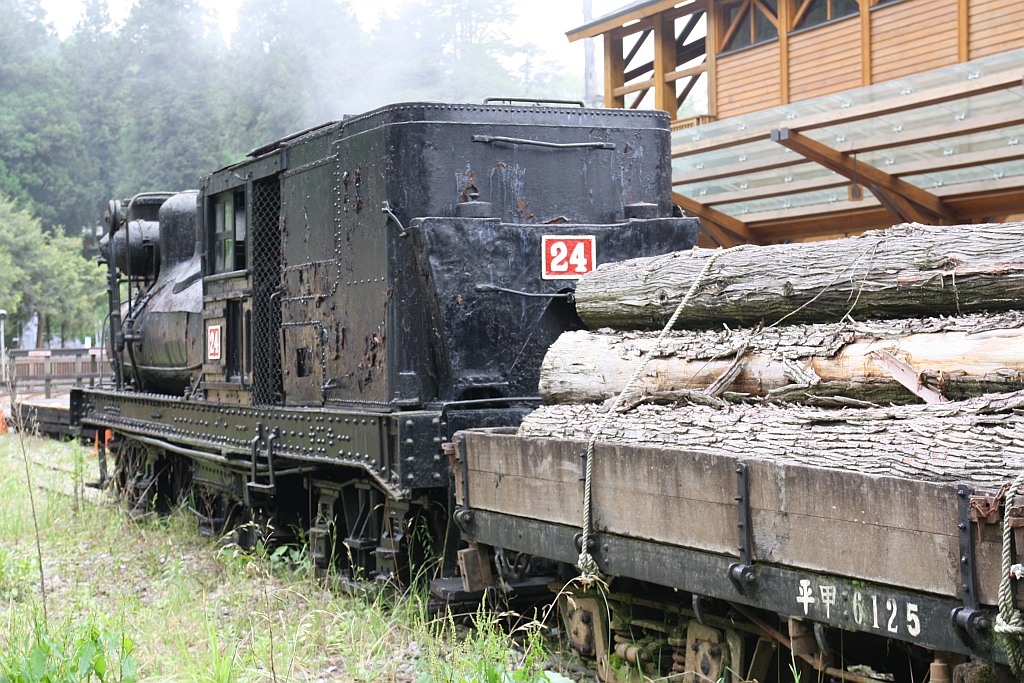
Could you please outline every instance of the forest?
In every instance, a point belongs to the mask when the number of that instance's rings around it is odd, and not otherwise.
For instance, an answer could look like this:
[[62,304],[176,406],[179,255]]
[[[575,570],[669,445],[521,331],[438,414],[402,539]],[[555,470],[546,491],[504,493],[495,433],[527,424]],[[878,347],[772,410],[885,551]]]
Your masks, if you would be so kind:
[[367,32],[357,20],[347,0],[246,0],[240,8],[237,29],[225,40],[208,11],[196,0],[137,0],[123,24],[112,23],[105,0],[87,0],[84,16],[67,38],[59,39],[38,0],[0,0],[0,307],[9,311],[8,341],[17,334],[18,325],[40,314],[51,334],[69,338],[93,333],[103,301],[103,270],[80,263],[83,238],[92,239],[108,199],[148,191],[196,188],[199,176],[239,160],[254,147],[297,130],[397,101],[421,100],[471,102],[495,95],[581,98],[583,79],[558,73],[535,45],[515,45],[507,32],[515,18],[512,0],[408,0]]

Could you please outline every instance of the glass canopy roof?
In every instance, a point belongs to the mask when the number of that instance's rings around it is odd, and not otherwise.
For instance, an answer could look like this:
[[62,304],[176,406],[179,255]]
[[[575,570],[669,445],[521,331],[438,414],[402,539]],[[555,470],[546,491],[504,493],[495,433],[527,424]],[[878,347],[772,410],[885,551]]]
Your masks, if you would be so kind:
[[[896,200],[880,202],[873,191],[880,185],[858,174],[876,169],[897,180],[887,187],[898,195],[901,181],[950,203],[950,215],[964,222],[998,214],[1006,207],[972,201],[970,210],[956,202],[1011,188],[1024,188],[1024,99],[1024,53],[1022,49],[893,81],[773,108],[673,132],[673,182],[677,193],[688,200],[684,208],[743,237],[735,222],[750,230],[769,229],[791,239],[800,235],[784,233],[787,221],[888,207],[891,214]],[[772,139],[772,129],[788,129],[810,139],[821,157]],[[847,189],[855,182],[864,186],[864,200],[850,202]],[[842,156],[830,166],[827,162],[837,151]],[[891,222],[909,218],[896,212]]]

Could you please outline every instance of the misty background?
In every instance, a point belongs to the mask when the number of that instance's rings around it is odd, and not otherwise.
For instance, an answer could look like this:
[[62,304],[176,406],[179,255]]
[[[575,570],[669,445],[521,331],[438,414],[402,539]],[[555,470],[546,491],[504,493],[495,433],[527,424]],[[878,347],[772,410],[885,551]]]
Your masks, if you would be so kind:
[[[197,187],[199,176],[243,159],[247,151],[295,131],[399,101],[480,102],[491,95],[585,100],[600,106],[601,45],[569,45],[563,33],[585,22],[586,11],[598,17],[625,4],[627,0],[564,0],[556,4],[535,0],[134,0],[99,0],[0,0],[0,306],[11,314],[7,343],[17,336],[22,346],[45,346],[94,335],[105,312],[102,270],[89,260],[106,201],[146,191],[174,191]],[[587,60],[594,65],[588,88],[584,74]]]
[[[67,13],[55,12],[53,1],[46,3],[65,28],[59,33],[39,0],[0,0],[0,194],[38,217],[46,228],[63,224],[70,232],[95,225],[108,198],[153,190],[174,190],[196,187],[198,176],[241,159],[248,150],[291,132],[398,101],[479,102],[490,95],[585,99],[582,59],[572,71],[540,46],[511,33],[521,31],[513,0],[406,0],[376,14],[373,24],[362,23],[348,0],[240,0],[231,31],[226,36],[216,14],[196,0],[137,0],[119,22],[112,19],[106,0],[73,3],[84,12],[69,31]],[[583,23],[583,0],[570,0],[578,20],[557,30],[564,31]],[[604,12],[620,3],[598,0],[598,11]],[[596,86],[591,90],[591,104],[600,101]],[[125,2],[114,0],[122,14]]]

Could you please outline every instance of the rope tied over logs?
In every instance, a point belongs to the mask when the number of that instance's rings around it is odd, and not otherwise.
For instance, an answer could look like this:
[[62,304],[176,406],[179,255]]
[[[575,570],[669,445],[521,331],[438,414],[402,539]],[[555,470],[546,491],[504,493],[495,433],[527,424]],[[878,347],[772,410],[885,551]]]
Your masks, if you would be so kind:
[[1017,494],[1024,483],[1024,472],[1020,472],[1009,487],[1009,491],[1005,493],[1005,511],[1003,517],[1001,566],[1001,576],[998,593],[999,610],[995,620],[994,631],[1001,635],[1006,649],[1008,661],[1015,676],[1024,678],[1024,615],[1015,607],[1014,594],[1011,584],[1011,578],[1024,578],[1015,574],[1012,559],[1011,539],[1012,533],[1008,514],[1012,497]]
[[700,285],[720,257],[752,246],[746,243],[728,249],[716,251],[708,259],[652,346],[644,356],[641,362],[609,408],[605,416],[591,435],[588,441],[585,459],[585,476],[581,549],[577,565],[582,574],[581,580],[585,585],[600,579],[600,572],[595,559],[589,552],[592,529],[592,477],[595,447],[598,437],[611,421],[628,394],[647,366],[650,360],[661,352],[662,343],[674,327],[682,312],[694,297]]

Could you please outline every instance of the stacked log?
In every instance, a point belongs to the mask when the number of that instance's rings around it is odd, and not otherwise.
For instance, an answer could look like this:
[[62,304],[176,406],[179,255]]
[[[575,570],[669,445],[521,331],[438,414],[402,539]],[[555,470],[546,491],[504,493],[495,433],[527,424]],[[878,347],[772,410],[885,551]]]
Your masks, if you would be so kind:
[[[975,314],[958,317],[798,325],[763,329],[728,329],[672,332],[632,389],[644,395],[656,397],[682,391],[706,391],[737,362],[736,353],[742,350],[737,373],[724,395],[736,399],[759,397],[782,401],[825,404],[836,398],[878,404],[919,402],[918,396],[894,379],[879,356],[885,352],[910,365],[922,384],[953,400],[1024,388],[1024,313],[1013,311],[993,315]],[[550,348],[541,367],[540,393],[547,403],[601,402],[620,393],[644,355],[653,347],[658,333],[607,329],[564,333]]]
[[[830,409],[796,406],[758,405],[730,405],[725,410],[701,405],[642,405],[624,413],[615,413],[598,438],[604,442],[670,447],[684,451],[713,451],[720,454],[829,467],[875,475],[908,477],[947,482],[972,481],[988,488],[1013,479],[1024,466],[1024,391],[986,396],[952,404]],[[546,406],[526,416],[518,434],[528,438],[554,438],[586,441],[607,412],[596,404]]]
[[[787,324],[841,321],[846,315],[858,320],[958,314],[1019,308],[1024,294],[1024,222],[939,227],[905,223],[883,231],[871,231],[857,237],[818,242],[751,247],[720,258],[701,282],[700,290],[680,317],[678,327],[689,328],[742,324],[776,323],[784,318]],[[589,328],[641,329],[662,327],[715,250],[697,249],[655,257],[604,264],[578,281],[576,304],[580,317]]]
[[[1015,310],[1024,300],[1024,223],[940,227],[906,224],[852,238],[824,242],[751,247],[721,256],[704,274],[676,326],[633,390],[651,400],[711,399],[788,401],[824,405],[879,405],[963,399],[1024,388],[1024,314]],[[601,402],[619,393],[667,320],[716,251],[695,249],[667,255],[602,265],[579,281],[575,300],[580,317],[593,331],[566,333],[549,350],[541,369],[540,393],[548,403]]]
[[993,484],[1013,477],[1024,461],[1024,400],[1024,224],[936,227],[911,224],[831,242],[750,247],[723,255],[709,267],[675,329],[663,341],[615,415],[607,409],[655,343],[659,332],[715,252],[701,249],[601,266],[580,280],[576,293],[577,311],[590,330],[566,333],[550,349],[541,368],[540,392],[548,404],[525,418],[520,435],[588,440],[601,422],[609,421],[597,438],[603,441],[671,446],[682,450],[710,448],[742,457],[774,458],[877,474]]

